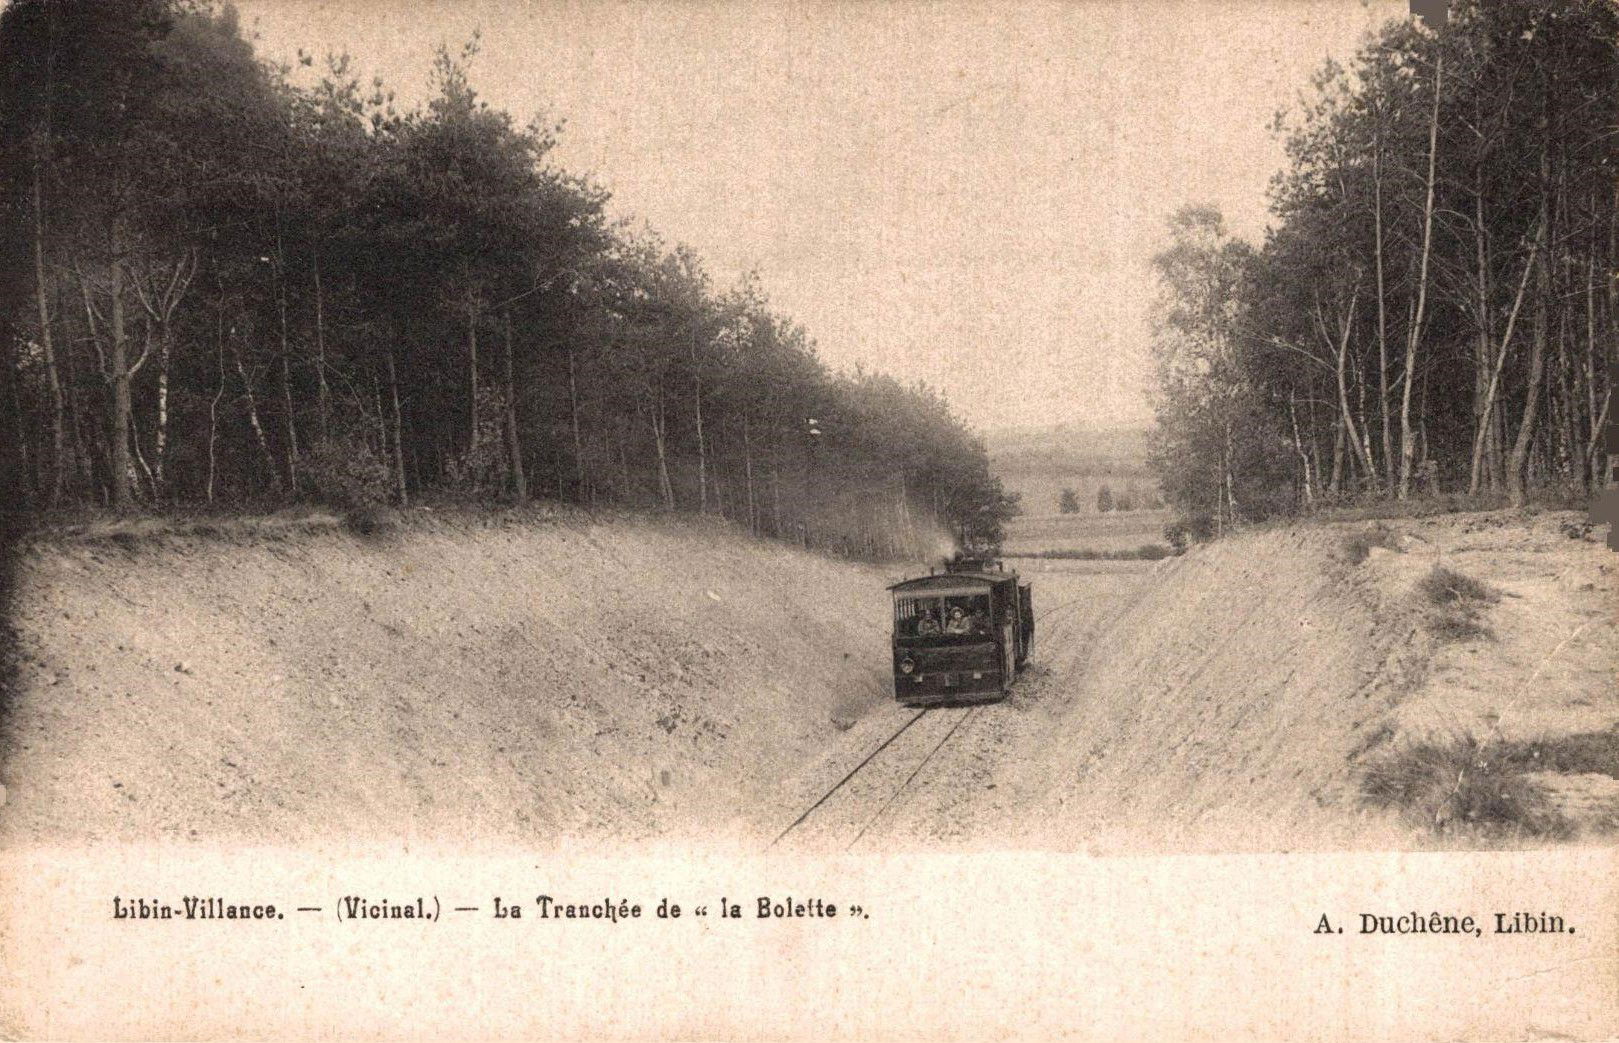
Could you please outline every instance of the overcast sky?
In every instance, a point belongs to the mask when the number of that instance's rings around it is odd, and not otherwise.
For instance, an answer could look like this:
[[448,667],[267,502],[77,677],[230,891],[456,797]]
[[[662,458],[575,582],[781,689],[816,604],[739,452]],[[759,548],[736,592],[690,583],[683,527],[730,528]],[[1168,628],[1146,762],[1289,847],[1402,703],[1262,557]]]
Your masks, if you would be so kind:
[[1148,308],[1154,291],[1147,260],[1162,243],[1165,218],[1183,202],[1215,202],[1235,231],[1256,239],[1264,228],[1266,182],[1282,161],[1268,124],[1326,57],[1348,58],[1370,28],[1406,12],[1406,0],[1131,0],[1039,4],[807,3],[430,2],[395,0],[246,0],[238,5],[263,54],[291,62],[296,50],[348,50],[364,73],[381,75],[407,105],[426,97],[432,49],[483,34],[470,79],[483,96],[521,121],[541,112],[567,119],[557,161],[594,176],[613,192],[613,213],[643,219],[668,240],[695,247],[722,284],[755,267],[777,307],[807,326],[825,360],[840,368],[858,363],[940,387],[963,418],[980,429],[1058,423],[1102,428],[1146,422]]

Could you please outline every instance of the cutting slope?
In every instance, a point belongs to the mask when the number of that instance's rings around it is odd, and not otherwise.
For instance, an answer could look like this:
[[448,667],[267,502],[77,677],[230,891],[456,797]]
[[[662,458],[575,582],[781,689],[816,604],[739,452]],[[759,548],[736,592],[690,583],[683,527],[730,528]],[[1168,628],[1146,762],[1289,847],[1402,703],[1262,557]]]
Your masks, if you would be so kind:
[[[1612,663],[1619,654],[1615,569],[1602,546],[1577,534],[1577,514],[1528,516],[1502,513],[1388,522],[1383,529],[1397,550],[1374,549],[1363,563],[1348,548],[1366,524],[1315,526],[1248,534],[1210,545],[1169,563],[1100,640],[1087,669],[1071,673],[1054,749],[1029,758],[1052,780],[1032,829],[1039,842],[1109,849],[1212,850],[1408,846],[1433,842],[1431,823],[1372,813],[1360,801],[1361,770],[1369,759],[1416,741],[1472,736],[1549,737],[1612,728],[1619,719]],[[1439,562],[1493,584],[1505,597],[1485,615],[1486,632],[1458,643],[1433,633],[1419,582]]]
[[48,841],[192,839],[298,843],[395,841],[415,846],[508,840],[532,847],[579,839],[632,842],[722,821],[885,695],[885,612],[879,573],[748,538],[719,523],[635,520],[442,519],[418,513],[401,534],[379,544],[329,525],[278,534],[274,529],[37,546],[24,560],[16,613],[23,663],[6,722],[0,839]]
[[[1333,559],[1331,530],[1307,529],[1256,534],[1212,545],[1173,563],[1104,639],[1062,725],[1070,746],[1054,797],[1062,830],[1080,844],[1178,849],[1288,848],[1343,841],[1336,827],[1330,840],[1318,832],[1352,814],[1351,757],[1363,738],[1406,689],[1397,653],[1413,633],[1371,577]],[[1314,813],[1329,804],[1337,809],[1331,817]]]

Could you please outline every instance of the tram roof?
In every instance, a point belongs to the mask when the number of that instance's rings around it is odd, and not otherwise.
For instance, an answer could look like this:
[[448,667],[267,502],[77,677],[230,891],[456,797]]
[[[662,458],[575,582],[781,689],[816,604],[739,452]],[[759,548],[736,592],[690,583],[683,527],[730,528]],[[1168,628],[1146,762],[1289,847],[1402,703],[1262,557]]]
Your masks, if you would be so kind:
[[986,587],[1008,582],[1016,582],[1018,577],[1016,572],[942,572],[931,575],[904,580],[886,588],[896,592],[941,590],[964,586],[977,586]]

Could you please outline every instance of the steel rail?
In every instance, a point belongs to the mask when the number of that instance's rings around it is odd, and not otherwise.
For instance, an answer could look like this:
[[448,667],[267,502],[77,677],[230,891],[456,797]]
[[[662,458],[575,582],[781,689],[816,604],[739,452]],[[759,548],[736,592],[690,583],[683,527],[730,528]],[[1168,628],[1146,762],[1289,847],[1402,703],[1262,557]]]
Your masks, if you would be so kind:
[[877,821],[882,817],[914,779],[956,732],[980,707],[973,706],[957,720],[935,746],[893,793],[878,811],[861,829],[845,849],[845,851],[851,850]]
[[894,732],[806,810],[775,838],[768,847],[773,848],[835,794],[872,760],[893,742],[913,724],[933,708],[924,708],[918,712]]

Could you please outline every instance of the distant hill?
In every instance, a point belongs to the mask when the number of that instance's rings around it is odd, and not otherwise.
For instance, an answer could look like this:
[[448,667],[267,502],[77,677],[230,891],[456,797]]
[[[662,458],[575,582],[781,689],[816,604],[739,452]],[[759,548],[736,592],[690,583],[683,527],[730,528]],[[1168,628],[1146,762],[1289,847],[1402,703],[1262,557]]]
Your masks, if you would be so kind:
[[1025,515],[1057,514],[1059,493],[1070,486],[1077,492],[1082,511],[1095,512],[1098,489],[1106,483],[1116,495],[1124,491],[1137,503],[1156,497],[1156,483],[1147,466],[1149,432],[1144,428],[1090,430],[1064,425],[1033,428],[1010,428],[991,430],[984,435],[992,469],[1009,491],[1019,495]]

